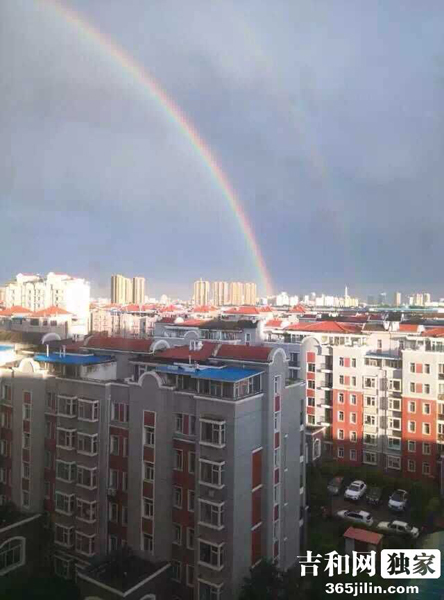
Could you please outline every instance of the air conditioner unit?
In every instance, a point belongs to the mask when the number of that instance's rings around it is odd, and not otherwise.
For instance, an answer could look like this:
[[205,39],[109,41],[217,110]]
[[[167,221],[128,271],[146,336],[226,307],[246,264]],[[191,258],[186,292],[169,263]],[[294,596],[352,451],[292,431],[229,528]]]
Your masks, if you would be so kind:
[[107,495],[112,497],[116,496],[117,490],[113,488],[108,488],[107,493]]

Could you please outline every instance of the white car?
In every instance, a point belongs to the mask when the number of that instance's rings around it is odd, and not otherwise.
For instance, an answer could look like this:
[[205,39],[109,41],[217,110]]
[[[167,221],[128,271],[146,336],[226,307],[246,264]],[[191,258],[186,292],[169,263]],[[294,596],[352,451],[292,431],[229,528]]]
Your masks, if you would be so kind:
[[335,513],[338,517],[357,523],[363,524],[371,527],[373,523],[373,519],[370,513],[365,511],[358,511],[342,510]]
[[388,504],[389,509],[398,512],[402,512],[406,508],[408,500],[408,494],[405,490],[397,489],[392,494],[389,499]]
[[396,534],[407,535],[415,539],[419,536],[419,528],[413,527],[402,521],[395,520],[390,522],[386,521],[380,522],[377,526],[377,528],[388,533],[392,533]]
[[344,497],[346,499],[357,501],[363,497],[367,489],[367,485],[363,481],[357,480],[351,483],[348,487],[345,492]]

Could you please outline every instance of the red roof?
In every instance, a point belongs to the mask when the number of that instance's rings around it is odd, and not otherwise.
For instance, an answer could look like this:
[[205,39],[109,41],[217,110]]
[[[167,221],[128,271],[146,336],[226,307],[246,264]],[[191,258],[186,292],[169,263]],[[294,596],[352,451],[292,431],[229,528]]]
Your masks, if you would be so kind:
[[401,323],[399,326],[399,331],[406,332],[411,332],[415,333],[419,331],[418,330],[419,325],[415,324],[405,324]]
[[274,350],[270,347],[260,346],[234,345],[228,344],[221,344],[215,355],[217,358],[224,359],[242,360],[249,361],[268,361],[270,353]]
[[159,323],[174,324],[176,317],[168,316],[170,317],[164,317],[162,318],[158,321]]
[[192,309],[192,312],[195,313],[206,313],[216,311],[218,310],[217,307],[210,305],[205,305],[201,306],[197,306]]
[[70,315],[71,313],[62,308],[54,306],[49,307],[41,310],[34,313],[33,314],[32,316],[37,317],[45,317],[61,315]]
[[421,335],[424,337],[443,337],[444,335],[444,327],[437,327],[433,328],[424,330]]
[[309,323],[305,324],[301,323],[290,325],[285,329],[291,331],[312,332],[332,333],[343,334],[359,334],[362,330],[361,326],[354,324],[339,323],[335,321],[322,321],[314,323]]
[[267,305],[267,306],[260,307],[259,310],[261,312],[273,312],[273,308]]
[[177,346],[172,348],[168,348],[164,350],[159,350],[155,355],[173,360],[188,360],[190,356],[192,361],[206,360],[212,356],[218,344],[214,342],[202,342],[202,348],[198,350],[190,350],[189,345]]
[[180,323],[177,323],[177,325],[193,327],[200,326],[206,322],[210,322],[207,320],[199,319],[195,319],[189,318],[191,319],[187,319]]
[[159,309],[161,313],[162,312],[179,312],[183,310],[181,307],[178,307],[174,305],[170,305],[168,306],[164,306]]
[[378,545],[382,539],[384,535],[370,531],[353,527],[349,527],[343,535],[344,538],[352,539],[374,545]]
[[266,327],[273,328],[280,328],[282,324],[283,320],[281,319],[272,319],[268,321],[267,321],[265,325]]
[[299,304],[294,306],[293,306],[289,312],[294,313],[306,313],[307,311],[307,310],[303,305]]
[[[261,311],[256,307],[252,306],[244,306],[240,307],[234,307],[225,311],[225,314],[229,314],[250,315],[259,315]],[[263,309],[262,312],[264,312]]]
[[11,307],[6,309],[0,312],[1,317],[2,316],[12,316],[16,314],[20,315],[21,314],[29,314],[33,312],[29,309],[24,307],[18,306],[13,306]]
[[118,337],[109,337],[101,335],[93,335],[85,340],[84,346],[90,348],[110,350],[118,350],[122,351],[146,353],[149,352],[153,341],[152,338],[144,339],[138,339]]

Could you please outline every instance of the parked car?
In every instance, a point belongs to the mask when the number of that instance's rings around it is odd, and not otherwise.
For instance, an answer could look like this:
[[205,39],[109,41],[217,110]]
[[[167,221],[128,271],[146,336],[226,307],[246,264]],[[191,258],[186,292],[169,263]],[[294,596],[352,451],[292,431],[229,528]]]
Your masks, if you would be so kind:
[[388,508],[396,512],[403,512],[407,506],[408,500],[408,494],[405,490],[397,489],[392,494],[389,499],[388,504]]
[[364,482],[359,480],[355,480],[348,486],[345,492],[344,497],[346,499],[357,501],[363,497],[366,491],[367,487]]
[[343,519],[357,523],[363,524],[368,526],[372,526],[373,522],[373,518],[369,512],[363,511],[359,511],[341,510],[336,513],[338,517],[343,518]]
[[342,490],[345,483],[345,478],[342,476],[335,476],[329,483],[327,487],[328,492],[332,495],[335,495],[333,496],[339,495]]
[[395,520],[390,522],[386,521],[380,522],[377,526],[377,528],[385,532],[409,536],[415,539],[419,536],[419,528],[413,527],[402,521]]
[[373,505],[378,506],[381,504],[383,493],[383,488],[377,487],[372,487],[367,490],[366,497],[366,502],[369,504]]

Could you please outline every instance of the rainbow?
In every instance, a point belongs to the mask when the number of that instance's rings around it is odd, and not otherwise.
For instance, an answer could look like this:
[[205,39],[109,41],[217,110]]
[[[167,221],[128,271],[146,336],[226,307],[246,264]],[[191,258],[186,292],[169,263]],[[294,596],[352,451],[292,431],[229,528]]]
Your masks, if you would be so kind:
[[54,0],[37,0],[41,3],[54,8],[57,14],[74,27],[80,33],[92,41],[117,64],[147,91],[151,98],[155,100],[165,114],[178,128],[188,140],[196,153],[207,168],[219,189],[233,210],[250,250],[260,281],[267,295],[272,295],[272,281],[263,256],[254,232],[240,201],[229,180],[208,146],[177,104],[172,100],[147,70],[138,63],[120,47],[76,12]]

